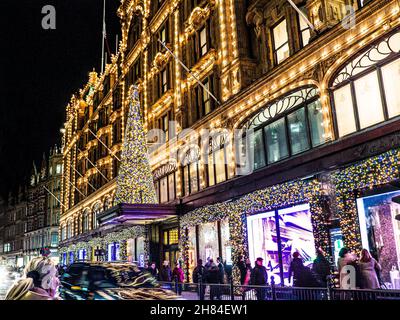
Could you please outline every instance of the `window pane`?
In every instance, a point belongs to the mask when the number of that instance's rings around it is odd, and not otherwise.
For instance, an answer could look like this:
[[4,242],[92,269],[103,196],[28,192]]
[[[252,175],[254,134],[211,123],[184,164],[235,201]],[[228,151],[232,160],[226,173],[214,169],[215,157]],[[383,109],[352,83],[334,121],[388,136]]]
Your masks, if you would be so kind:
[[284,20],[276,26],[273,30],[274,43],[275,49],[279,48],[280,47],[284,44],[288,42],[287,26],[286,21],[287,20]]
[[191,163],[190,166],[190,191],[191,193],[199,191],[198,190],[198,186],[197,169],[197,162],[195,163]]
[[[202,96],[203,101],[204,111],[205,115],[211,112],[210,96],[209,95],[207,91],[203,88],[202,87],[203,98]],[[206,87],[208,91],[209,90],[210,90],[209,86],[209,82],[208,80],[204,82],[205,89]]]
[[283,118],[278,120],[271,124],[265,127],[265,132],[267,143],[267,147],[268,163],[272,163],[280,160],[288,156],[288,151],[286,134],[285,125],[285,119]]
[[312,146],[314,147],[324,143],[324,142],[328,140],[325,138],[325,132],[323,124],[323,117],[322,108],[321,104],[319,100],[316,101],[308,105],[308,116],[310,123],[311,134]]
[[399,82],[400,76],[400,59],[398,59],[382,67],[382,74],[388,111],[389,118],[396,116],[400,114],[400,86]]
[[302,108],[288,115],[288,119],[289,135],[290,137],[292,154],[296,154],[309,149],[309,146],[307,134],[307,127],[304,108]]
[[273,29],[274,47],[275,52],[276,50],[277,59],[277,63],[281,62],[289,56],[289,51],[288,38],[286,20],[283,20],[282,22]]
[[339,134],[340,137],[344,136],[348,134],[356,131],[356,127],[353,108],[352,98],[350,85],[348,84],[334,91],[334,99],[336,115],[337,122]]
[[208,172],[209,186],[211,186],[215,184],[214,168],[213,153],[212,153],[208,155]]
[[189,193],[189,181],[188,170],[188,166],[185,166],[183,170],[183,181],[184,195],[188,195]]
[[165,177],[160,180],[160,202],[163,203],[168,201],[168,196],[167,191],[168,193],[167,177]]
[[218,183],[222,182],[226,180],[226,171],[225,160],[224,149],[220,149],[215,152],[216,172],[216,183]]
[[173,173],[168,176],[169,198],[169,200],[171,200],[175,199],[175,173]]
[[301,33],[302,38],[302,42],[303,46],[305,46],[309,43],[311,36],[310,29],[305,29],[307,30],[303,30]]
[[206,52],[207,54],[207,43],[206,28],[204,27],[200,32],[200,48],[201,56],[203,56]]
[[354,84],[356,93],[358,112],[360,124],[360,128],[365,128],[380,122],[384,120],[383,110],[382,106],[381,97],[379,89],[379,85],[376,71],[375,71],[355,81]]
[[253,155],[254,165],[254,169],[257,169],[262,167],[266,165],[264,148],[262,136],[262,130],[257,130],[259,131],[254,132],[253,136],[251,140],[252,141],[251,148],[251,154]]

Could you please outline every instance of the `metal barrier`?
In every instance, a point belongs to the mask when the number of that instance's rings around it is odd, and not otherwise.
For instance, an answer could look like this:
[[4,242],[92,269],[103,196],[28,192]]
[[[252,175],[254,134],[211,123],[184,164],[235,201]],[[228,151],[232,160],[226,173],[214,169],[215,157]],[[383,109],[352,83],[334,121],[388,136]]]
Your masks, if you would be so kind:
[[178,283],[177,281],[171,282],[159,282],[161,287],[167,289],[172,290],[178,295],[185,299],[192,300],[310,300],[314,301],[333,300],[400,300],[400,290],[384,290],[342,289],[327,287],[306,287],[302,288],[298,287],[284,287],[275,285],[271,276],[271,283],[265,286],[247,285],[234,285],[231,280],[229,284],[197,283]]

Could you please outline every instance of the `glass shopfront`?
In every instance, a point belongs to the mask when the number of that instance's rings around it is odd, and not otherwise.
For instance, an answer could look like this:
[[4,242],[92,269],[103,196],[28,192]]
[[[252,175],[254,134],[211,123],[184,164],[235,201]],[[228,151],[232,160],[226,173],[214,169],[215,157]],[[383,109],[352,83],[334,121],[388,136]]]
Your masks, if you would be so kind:
[[208,258],[213,258],[215,263],[217,257],[219,256],[218,230],[218,226],[217,222],[212,222],[200,225],[199,226],[199,258],[202,259],[205,264]]
[[400,266],[400,221],[396,220],[395,216],[400,214],[400,205],[392,201],[392,197],[400,196],[400,191],[395,191],[364,197],[357,199],[357,204],[362,244],[363,248],[369,250],[373,256],[378,260],[382,267],[381,277],[387,286],[393,288],[400,289],[400,279],[398,271]]
[[139,267],[144,267],[145,260],[144,253],[144,237],[137,237],[139,238],[129,239],[127,241],[127,259],[129,262],[133,262],[137,263]]
[[267,268],[269,277],[274,276],[275,283],[280,284],[283,276],[284,285],[290,284],[288,280],[288,272],[293,252],[299,252],[305,266],[309,266],[315,258],[315,246],[312,226],[310,209],[308,204],[305,204],[296,206],[274,211],[267,212],[250,216],[247,219],[248,240],[249,248],[249,256],[252,263],[255,263],[256,258],[261,257],[264,259],[264,264]]
[[108,244],[107,257],[108,261],[119,261],[120,259],[120,244],[117,242],[113,242],[115,243]]

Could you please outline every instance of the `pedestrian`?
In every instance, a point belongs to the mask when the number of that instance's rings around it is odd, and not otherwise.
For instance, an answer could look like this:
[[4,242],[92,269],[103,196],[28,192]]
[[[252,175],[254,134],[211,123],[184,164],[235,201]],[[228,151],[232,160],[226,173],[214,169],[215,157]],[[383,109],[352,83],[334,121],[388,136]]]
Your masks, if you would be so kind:
[[300,287],[300,284],[298,280],[301,278],[301,274],[304,270],[303,260],[300,257],[299,251],[298,253],[297,251],[293,253],[293,258],[290,264],[288,274],[288,280],[290,284],[293,275],[293,286],[296,287]]
[[222,258],[221,257],[217,257],[217,264],[219,271],[219,282],[220,284],[224,284],[225,282],[225,270],[224,266],[222,262]]
[[198,284],[198,292],[199,298],[200,300],[204,300],[205,291],[206,287],[203,283],[207,280],[205,276],[206,275],[206,271],[204,265],[203,267],[203,263],[202,259],[199,259],[196,267],[194,268],[193,273],[193,282]]
[[[337,262],[337,266],[339,274],[339,282],[340,288],[348,288],[352,286],[355,290],[355,288],[359,288],[363,285],[361,283],[362,279],[358,263],[357,262],[357,256],[350,251],[347,247],[343,247],[339,252],[339,257]],[[342,272],[342,269],[346,266],[351,266],[355,276],[347,277],[349,272]],[[354,278],[355,283],[349,282],[351,283],[345,281],[350,281]]]
[[207,283],[210,284],[210,300],[214,300],[214,296],[215,297],[219,300],[221,300],[221,292],[219,287],[220,281],[220,272],[218,266],[214,263],[213,259],[209,259],[210,264],[209,268],[207,272]]
[[244,284],[246,277],[247,272],[247,268],[245,260],[243,256],[239,256],[238,260],[238,264],[237,265],[240,272],[240,281],[241,285],[245,285]]
[[153,277],[158,278],[159,271],[158,270],[156,266],[156,263],[154,262],[152,262],[150,266],[147,269],[147,270]]
[[318,285],[322,287],[326,287],[327,283],[327,278],[331,273],[330,263],[329,262],[324,255],[324,252],[320,247],[317,251],[317,256],[313,263],[312,270],[316,278]]
[[162,282],[171,282],[172,280],[172,274],[171,269],[169,266],[169,261],[165,260],[163,263],[163,265],[160,270],[159,275],[159,280]]
[[212,258],[211,257],[207,257],[207,260],[205,261],[207,261],[205,265],[206,270],[210,268],[211,264],[210,260],[212,260]]
[[184,273],[179,263],[180,262],[177,262],[173,271],[172,274],[174,281],[176,281],[177,285],[177,291],[178,295],[181,295],[183,286],[184,278]]
[[60,282],[57,276],[57,270],[52,260],[47,257],[36,257],[29,262],[25,270],[22,278],[11,287],[6,296],[5,300],[62,300],[59,297],[57,292]]
[[256,292],[257,300],[265,300],[266,293],[266,289],[265,287],[268,283],[268,274],[266,269],[263,265],[263,258],[259,257],[258,257],[255,262],[255,266],[251,272],[250,279],[250,284],[252,285],[259,286],[261,287],[256,288]]
[[362,282],[361,289],[380,289],[379,279],[378,275],[382,269],[380,264],[373,258],[368,250],[362,249],[360,258],[359,262],[359,266],[362,279],[361,284]]

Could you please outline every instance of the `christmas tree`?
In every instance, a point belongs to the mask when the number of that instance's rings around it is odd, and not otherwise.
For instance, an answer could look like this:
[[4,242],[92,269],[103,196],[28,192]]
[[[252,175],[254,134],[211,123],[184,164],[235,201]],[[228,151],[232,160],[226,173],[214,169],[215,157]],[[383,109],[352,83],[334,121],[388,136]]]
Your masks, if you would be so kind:
[[140,105],[138,89],[135,85],[130,95],[130,103],[121,158],[119,173],[117,179],[117,189],[115,199],[116,204],[124,203],[139,204],[141,203],[152,204],[158,203],[155,190],[150,166],[145,134],[140,114]]

